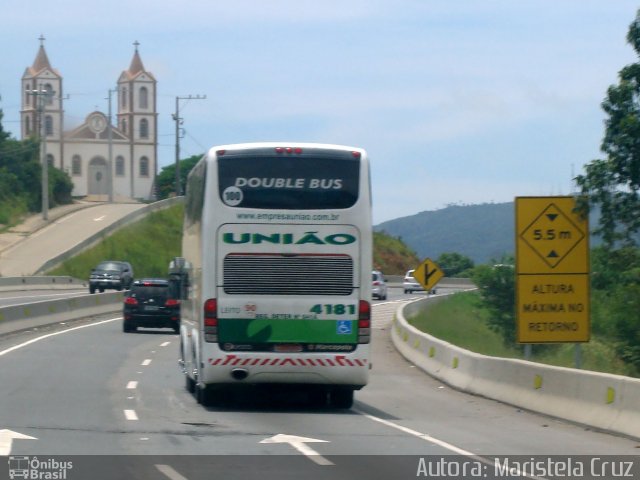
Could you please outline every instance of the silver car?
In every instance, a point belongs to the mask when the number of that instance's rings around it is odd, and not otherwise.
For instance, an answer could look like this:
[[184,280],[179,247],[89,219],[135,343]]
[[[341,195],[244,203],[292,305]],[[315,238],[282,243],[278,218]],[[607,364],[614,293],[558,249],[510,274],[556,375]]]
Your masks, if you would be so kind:
[[372,297],[382,300],[387,300],[387,284],[384,275],[379,271],[372,271]]
[[413,274],[415,270],[411,269],[406,272],[403,282],[403,289],[405,294],[414,292],[415,291],[424,291],[423,286],[414,278]]

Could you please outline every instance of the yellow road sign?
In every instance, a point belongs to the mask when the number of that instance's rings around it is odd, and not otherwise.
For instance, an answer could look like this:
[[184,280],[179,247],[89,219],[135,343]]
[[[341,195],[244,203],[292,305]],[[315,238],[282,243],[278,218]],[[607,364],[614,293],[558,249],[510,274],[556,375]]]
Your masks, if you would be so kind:
[[587,220],[574,213],[575,201],[574,197],[517,197],[516,202],[516,230],[517,234],[516,249],[517,273],[585,273],[589,271],[588,258],[588,225]]
[[442,271],[435,262],[428,258],[423,261],[423,263],[416,268],[413,274],[414,278],[421,284],[426,291],[430,291],[444,275]]
[[517,341],[522,343],[588,342],[590,335],[589,252],[589,240],[588,221],[573,211],[575,207],[575,197],[516,197],[516,275]]
[[524,275],[518,276],[517,295],[517,337],[519,343],[549,343],[572,342],[588,342],[590,335],[589,275],[578,274],[544,275]]

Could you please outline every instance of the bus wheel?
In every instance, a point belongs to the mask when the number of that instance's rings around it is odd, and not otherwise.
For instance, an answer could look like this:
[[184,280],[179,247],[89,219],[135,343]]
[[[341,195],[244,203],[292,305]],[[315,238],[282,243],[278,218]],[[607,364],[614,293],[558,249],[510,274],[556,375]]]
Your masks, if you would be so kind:
[[346,409],[351,408],[353,404],[354,392],[351,388],[336,388],[331,391],[330,398],[330,405],[335,408]]

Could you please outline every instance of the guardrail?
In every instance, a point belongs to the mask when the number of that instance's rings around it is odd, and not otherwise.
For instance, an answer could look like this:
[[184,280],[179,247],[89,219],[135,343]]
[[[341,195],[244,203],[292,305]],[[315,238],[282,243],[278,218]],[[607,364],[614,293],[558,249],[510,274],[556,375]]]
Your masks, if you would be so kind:
[[407,323],[406,319],[442,300],[445,296],[422,299],[400,307],[395,317],[391,333],[393,342],[399,352],[408,360],[432,376],[457,389],[551,416],[640,439],[640,379],[616,375],[550,366],[522,360],[491,357],[468,351],[424,333]]
[[41,289],[43,288],[56,290],[61,289],[77,289],[88,286],[88,282],[68,276],[26,276],[22,277],[0,277],[0,291],[17,291]]
[[124,292],[111,292],[71,298],[37,302],[26,304],[16,305],[0,308],[0,334],[38,327],[50,324],[110,313],[121,312]]

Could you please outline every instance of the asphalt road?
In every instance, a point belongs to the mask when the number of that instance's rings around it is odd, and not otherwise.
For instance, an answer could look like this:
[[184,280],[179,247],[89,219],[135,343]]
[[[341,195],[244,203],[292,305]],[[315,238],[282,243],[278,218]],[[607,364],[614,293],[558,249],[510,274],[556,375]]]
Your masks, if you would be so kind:
[[135,210],[144,207],[144,204],[117,204],[103,204],[77,211],[54,221],[45,227],[30,235],[15,245],[3,251],[0,260],[0,275],[7,277],[32,275],[50,259],[68,250],[82,241]]
[[[77,463],[75,473],[92,471],[92,475],[66,478],[152,478],[156,479],[253,478],[361,478],[415,478],[420,457],[458,454],[470,461],[494,455],[638,455],[640,442],[590,430],[583,427],[520,410],[506,404],[458,392],[429,377],[399,356],[389,340],[389,328],[394,313],[401,302],[416,296],[393,292],[391,301],[374,303],[373,369],[370,384],[356,394],[354,408],[349,411],[309,408],[305,391],[257,393],[240,396],[225,407],[201,407],[184,388],[184,380],[177,365],[178,337],[167,330],[143,330],[135,334],[123,334],[119,317],[79,323],[65,330],[59,327],[0,337],[0,437],[0,455],[50,456],[97,455],[101,457],[71,457]],[[9,440],[5,429],[35,438]]]

